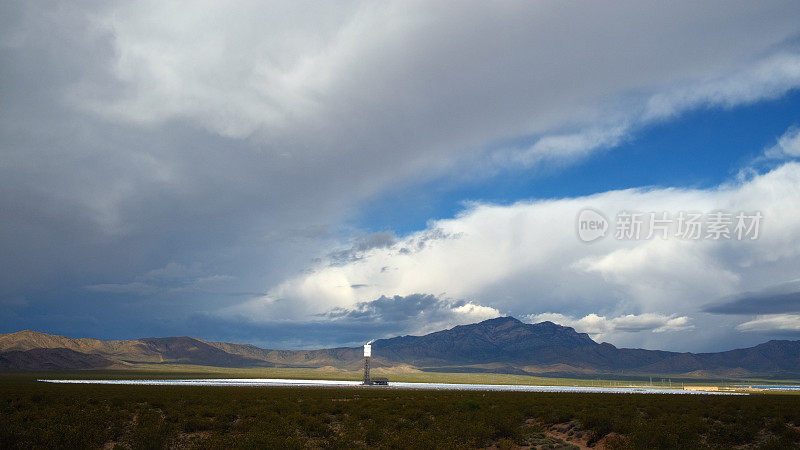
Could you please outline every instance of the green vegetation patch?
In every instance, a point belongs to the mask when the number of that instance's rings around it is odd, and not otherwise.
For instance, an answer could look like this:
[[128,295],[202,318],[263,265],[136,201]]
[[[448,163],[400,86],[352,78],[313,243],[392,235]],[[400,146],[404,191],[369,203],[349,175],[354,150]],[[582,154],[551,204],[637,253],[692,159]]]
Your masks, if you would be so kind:
[[471,448],[493,446],[501,448],[535,447],[542,448],[569,448],[570,444],[552,435],[554,428],[571,437],[581,437],[593,445],[605,438],[604,445],[622,448],[800,448],[800,403],[794,395],[723,396],[439,391],[323,388],[90,385],[51,384],[36,382],[34,375],[0,375],[0,448],[264,448]]

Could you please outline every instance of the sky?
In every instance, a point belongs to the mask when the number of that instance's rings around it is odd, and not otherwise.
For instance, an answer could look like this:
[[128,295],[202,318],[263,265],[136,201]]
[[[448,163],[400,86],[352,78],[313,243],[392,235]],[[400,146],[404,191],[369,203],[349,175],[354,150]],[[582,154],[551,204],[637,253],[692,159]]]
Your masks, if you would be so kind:
[[[754,345],[770,339],[800,339],[800,3],[771,1],[469,2],[79,2],[10,1],[0,4],[0,333],[30,329],[69,336],[114,339],[184,335],[287,349],[356,345],[370,339],[423,333],[509,314],[526,322],[553,321],[617,346],[686,351],[715,351]],[[695,237],[684,234],[687,214],[697,216],[701,232]],[[601,235],[587,236],[588,218],[602,226]],[[645,225],[635,238],[629,225]]]

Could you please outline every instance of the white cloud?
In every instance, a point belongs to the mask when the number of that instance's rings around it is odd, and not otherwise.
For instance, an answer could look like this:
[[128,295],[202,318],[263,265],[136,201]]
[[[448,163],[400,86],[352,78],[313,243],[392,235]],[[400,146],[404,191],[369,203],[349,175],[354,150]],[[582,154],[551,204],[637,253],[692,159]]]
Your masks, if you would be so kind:
[[793,126],[788,129],[776,140],[775,144],[764,149],[762,153],[753,159],[738,172],[737,178],[740,182],[745,181],[772,167],[785,161],[800,158],[800,128]]
[[667,315],[651,313],[646,313],[638,315],[630,314],[610,318],[592,313],[580,318],[573,317],[558,313],[543,313],[527,315],[528,320],[533,323],[545,321],[550,321],[557,324],[574,328],[576,331],[590,334],[593,339],[601,340],[606,336],[618,333],[632,333],[647,331],[655,333],[683,331],[692,329],[691,320],[688,316]]
[[[729,108],[762,100],[776,98],[800,86],[800,55],[790,54],[781,54],[762,61],[751,67],[716,78],[687,80],[680,86],[666,88],[662,91],[641,99],[641,106],[627,105],[628,110],[619,110],[605,119],[605,127],[591,126],[584,128],[579,132],[567,134],[549,134],[539,139],[530,148],[495,154],[492,159],[497,163],[530,166],[544,162],[558,162],[567,163],[585,156],[597,150],[616,146],[643,126],[670,118],[692,109],[719,107]],[[766,152],[767,156],[774,158],[800,157],[800,131],[792,129],[779,139],[778,143]]]
[[765,150],[764,154],[765,158],[776,159],[797,158],[800,157],[800,128],[794,127],[785,132],[777,141],[775,145]]
[[[608,337],[626,341],[623,331],[647,323],[651,330],[666,331],[686,327],[686,316],[693,316],[706,304],[727,295],[792,279],[800,258],[800,213],[800,164],[788,163],[743,185],[728,185],[709,190],[663,189],[613,191],[580,198],[521,202],[511,205],[475,204],[454,218],[432,222],[427,230],[397,239],[391,246],[369,249],[358,259],[342,265],[322,261],[307,273],[280,284],[264,297],[233,308],[258,320],[276,316],[300,319],[310,313],[322,313],[333,307],[345,308],[386,295],[409,295],[420,292],[456,298],[468,298],[504,313],[529,314],[531,310],[564,311],[565,305],[588,325],[593,317],[598,321],[596,331],[604,330]],[[680,211],[761,211],[764,219],[758,240],[711,240],[689,241],[675,238],[646,240],[618,240],[610,236],[587,245],[576,237],[575,222],[577,213],[587,205],[613,218],[618,211],[665,211],[673,215]],[[604,316],[590,316],[601,311]],[[651,340],[660,338],[650,333]]]
[[501,153],[493,155],[494,162],[501,165],[509,165],[518,164],[528,167],[544,162],[567,162],[581,158],[598,149],[616,146],[630,131],[627,125],[618,125],[605,128],[590,128],[577,133],[557,135],[547,135],[539,139],[531,147],[521,150],[512,150],[506,153]]
[[698,107],[715,107],[719,106],[728,108],[764,99],[776,98],[800,85],[800,56],[792,53],[782,53],[767,58],[740,71],[720,77],[695,80],[690,83],[654,95],[647,100],[643,118],[645,122],[667,118],[676,115],[685,110]]
[[736,327],[738,330],[751,332],[764,331],[800,331],[800,315],[792,314],[776,314],[772,315],[767,315],[759,316],[755,319],[741,324]]

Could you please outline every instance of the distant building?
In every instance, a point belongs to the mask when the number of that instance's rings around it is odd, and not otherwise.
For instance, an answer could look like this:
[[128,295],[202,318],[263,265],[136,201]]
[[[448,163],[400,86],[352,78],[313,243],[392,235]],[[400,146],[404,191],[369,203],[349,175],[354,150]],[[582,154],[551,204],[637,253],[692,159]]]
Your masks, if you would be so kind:
[[364,345],[364,366],[363,385],[388,385],[388,378],[383,377],[379,377],[371,378],[370,375],[371,343],[373,342],[371,341]]
[[368,385],[372,384],[370,377],[370,369],[371,347],[371,343],[364,344],[364,367],[363,384]]

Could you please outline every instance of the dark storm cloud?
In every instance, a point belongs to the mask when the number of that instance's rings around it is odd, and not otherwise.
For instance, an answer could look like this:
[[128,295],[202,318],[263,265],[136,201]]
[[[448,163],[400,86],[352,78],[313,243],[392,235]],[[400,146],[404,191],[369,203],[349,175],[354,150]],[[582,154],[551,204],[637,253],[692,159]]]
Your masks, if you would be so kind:
[[413,294],[406,296],[396,296],[390,297],[382,296],[374,301],[357,303],[352,309],[336,308],[325,316],[334,319],[344,319],[364,321],[386,321],[390,322],[407,320],[415,318],[422,313],[438,314],[451,312],[451,305],[438,299],[434,296],[429,294]]
[[758,291],[741,293],[736,295],[726,297],[712,304],[706,306],[703,311],[711,313],[748,315],[749,314],[776,314],[800,312],[800,280],[794,280]]
[[361,302],[350,308],[336,308],[325,314],[324,317],[339,321],[368,322],[381,322],[391,324],[399,330],[408,329],[410,324],[422,320],[426,322],[448,322],[466,315],[462,309],[468,307],[469,303],[463,300],[452,300],[442,299],[430,294],[413,294],[405,296],[396,295],[391,297],[383,296],[375,300],[367,302]]
[[277,320],[262,322],[251,322],[221,318],[208,314],[193,315],[188,322],[196,335],[213,339],[217,336],[226,336],[231,339],[255,343],[268,348],[316,348],[347,345],[356,346],[371,339],[391,337],[406,334],[422,334],[462,324],[472,323],[499,315],[495,311],[462,301],[445,300],[429,294],[414,294],[406,296],[381,297],[372,301],[359,303],[352,308],[335,308],[310,320],[298,321],[287,321]]
[[280,321],[261,323],[252,323],[228,320],[206,315],[198,315],[191,318],[185,326],[185,334],[201,337],[206,340],[250,343],[264,348],[279,349],[311,349],[349,346],[356,347],[372,339],[397,336],[398,328],[391,324],[380,322],[375,323],[316,321],[292,322]]
[[354,238],[350,248],[329,253],[328,258],[332,264],[337,265],[345,264],[360,259],[364,253],[370,250],[390,247],[396,243],[397,239],[394,232],[389,231],[387,232],[378,232],[365,235],[358,235]]
[[244,289],[263,289],[302,267],[318,250],[317,246],[333,237],[324,221],[338,221],[339,212],[354,196],[354,186],[343,182],[338,173],[281,156],[270,145],[223,137],[182,121],[143,127],[108,122],[104,117],[76,112],[68,97],[75,86],[91,86],[95,96],[113,98],[125,90],[111,72],[116,57],[114,30],[99,29],[91,23],[92,13],[105,14],[109,5],[66,6],[32,2],[4,3],[0,74],[3,96],[1,121],[3,165],[0,169],[0,251],[10,261],[0,275],[0,297],[15,298],[25,292],[87,285],[96,291],[137,293],[148,296],[163,290],[142,281],[128,281],[173,261],[189,262],[201,259],[225,272],[236,272]]

